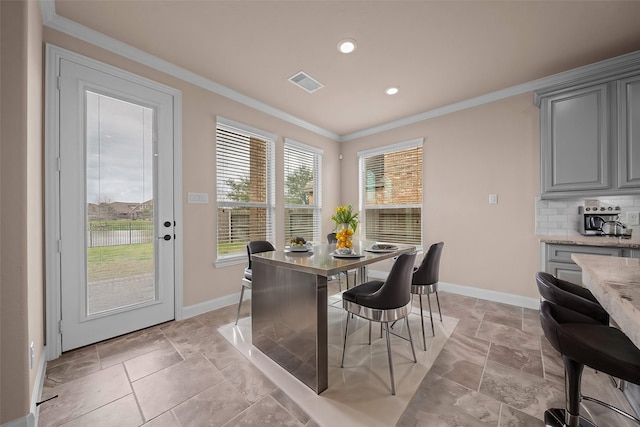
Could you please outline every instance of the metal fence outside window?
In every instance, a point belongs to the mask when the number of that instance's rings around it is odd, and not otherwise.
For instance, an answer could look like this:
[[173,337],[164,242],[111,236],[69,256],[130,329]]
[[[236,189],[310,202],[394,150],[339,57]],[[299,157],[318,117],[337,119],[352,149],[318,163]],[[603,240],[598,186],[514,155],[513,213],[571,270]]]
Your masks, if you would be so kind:
[[124,245],[148,243],[152,243],[154,239],[154,224],[150,221],[148,222],[141,222],[137,223],[127,222],[120,224],[108,223],[110,224],[95,224],[91,223],[88,225],[87,240],[87,245],[89,248],[98,247]]

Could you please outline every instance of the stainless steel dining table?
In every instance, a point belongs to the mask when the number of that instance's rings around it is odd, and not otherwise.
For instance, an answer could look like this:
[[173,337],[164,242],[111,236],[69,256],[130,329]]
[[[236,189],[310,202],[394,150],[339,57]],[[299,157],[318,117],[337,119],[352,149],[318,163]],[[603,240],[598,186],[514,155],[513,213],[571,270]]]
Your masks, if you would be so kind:
[[335,244],[315,244],[306,252],[291,252],[286,249],[252,255],[252,281],[251,316],[252,344],[263,353],[317,393],[322,393],[328,386],[328,297],[327,286],[328,278],[341,272],[356,269],[361,282],[366,279],[366,267],[371,264],[416,250],[414,246],[398,245],[395,250],[387,252],[367,252],[374,242],[361,241],[355,242],[353,250],[362,257],[340,258],[334,256]]

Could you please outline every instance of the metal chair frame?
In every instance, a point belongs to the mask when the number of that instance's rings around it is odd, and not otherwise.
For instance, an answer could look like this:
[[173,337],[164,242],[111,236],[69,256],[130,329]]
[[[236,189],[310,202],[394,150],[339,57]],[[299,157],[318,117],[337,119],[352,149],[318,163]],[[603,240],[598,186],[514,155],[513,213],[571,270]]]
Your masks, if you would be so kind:
[[[412,304],[409,292],[408,295],[409,302],[399,307],[391,308],[376,308],[343,299],[343,307],[347,312],[341,367],[344,368],[344,361],[346,350],[350,314],[369,320],[369,344],[371,344],[371,321],[380,322],[386,332],[386,339],[392,396],[396,394],[394,374],[390,340],[390,334],[396,335],[410,342],[414,363],[417,363],[413,341],[409,324],[408,317],[411,311]],[[394,272],[396,268],[400,269],[412,266],[415,258],[415,251],[411,254],[407,255],[410,259],[405,261],[406,265],[404,266],[396,262],[389,275],[392,281],[379,282],[380,286],[374,294],[381,293],[383,287],[396,285],[401,286],[401,284],[392,282],[395,279],[406,280],[410,281],[410,272],[402,273],[402,270]],[[389,322],[394,322],[404,318],[407,328],[408,338],[390,332]],[[353,289],[371,284],[375,282],[370,282],[357,286]]]

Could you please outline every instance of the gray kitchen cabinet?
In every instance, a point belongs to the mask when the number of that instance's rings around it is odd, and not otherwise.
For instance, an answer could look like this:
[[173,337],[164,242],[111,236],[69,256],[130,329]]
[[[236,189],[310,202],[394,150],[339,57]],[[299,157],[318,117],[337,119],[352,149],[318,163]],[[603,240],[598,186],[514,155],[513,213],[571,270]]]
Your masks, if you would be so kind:
[[545,199],[640,194],[640,57],[636,55],[627,55],[579,69],[561,79],[557,83],[535,91],[534,104],[540,108],[541,198]]
[[547,265],[546,272],[547,272],[562,280],[564,280],[576,284],[581,285],[582,281],[582,272],[581,268],[574,263],[568,263],[548,262]]
[[541,99],[541,172],[543,197],[547,195],[573,193],[577,191],[597,191],[611,188],[610,166],[612,153],[610,143],[611,122],[610,118],[611,114],[610,84],[605,83],[597,85],[573,90],[566,90]]
[[630,250],[617,247],[585,246],[581,245],[546,244],[545,253],[546,258],[545,263],[545,271],[561,279],[580,285],[582,284],[581,278],[582,276],[581,268],[571,260],[571,255],[575,253],[580,254],[606,255],[609,256],[631,256]]
[[635,188],[640,187],[640,74],[632,77],[626,78],[618,81],[618,106],[617,110],[618,122],[618,188]]

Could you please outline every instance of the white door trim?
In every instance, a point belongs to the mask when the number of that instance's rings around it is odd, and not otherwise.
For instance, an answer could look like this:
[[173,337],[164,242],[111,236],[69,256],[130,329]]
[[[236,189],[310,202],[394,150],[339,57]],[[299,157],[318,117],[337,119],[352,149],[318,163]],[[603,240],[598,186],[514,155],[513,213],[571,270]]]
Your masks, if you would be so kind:
[[60,70],[60,59],[65,59],[163,92],[173,97],[174,107],[174,168],[174,217],[176,222],[175,231],[176,238],[174,242],[175,252],[175,300],[175,320],[183,319],[183,249],[182,180],[182,108],[181,91],[59,47],[47,43],[46,48],[45,92],[45,247],[46,301],[46,358],[51,361],[62,354],[62,343],[58,325],[61,318],[60,287],[60,261],[59,244],[60,240],[59,201],[60,196],[59,187],[59,104],[58,77]]

